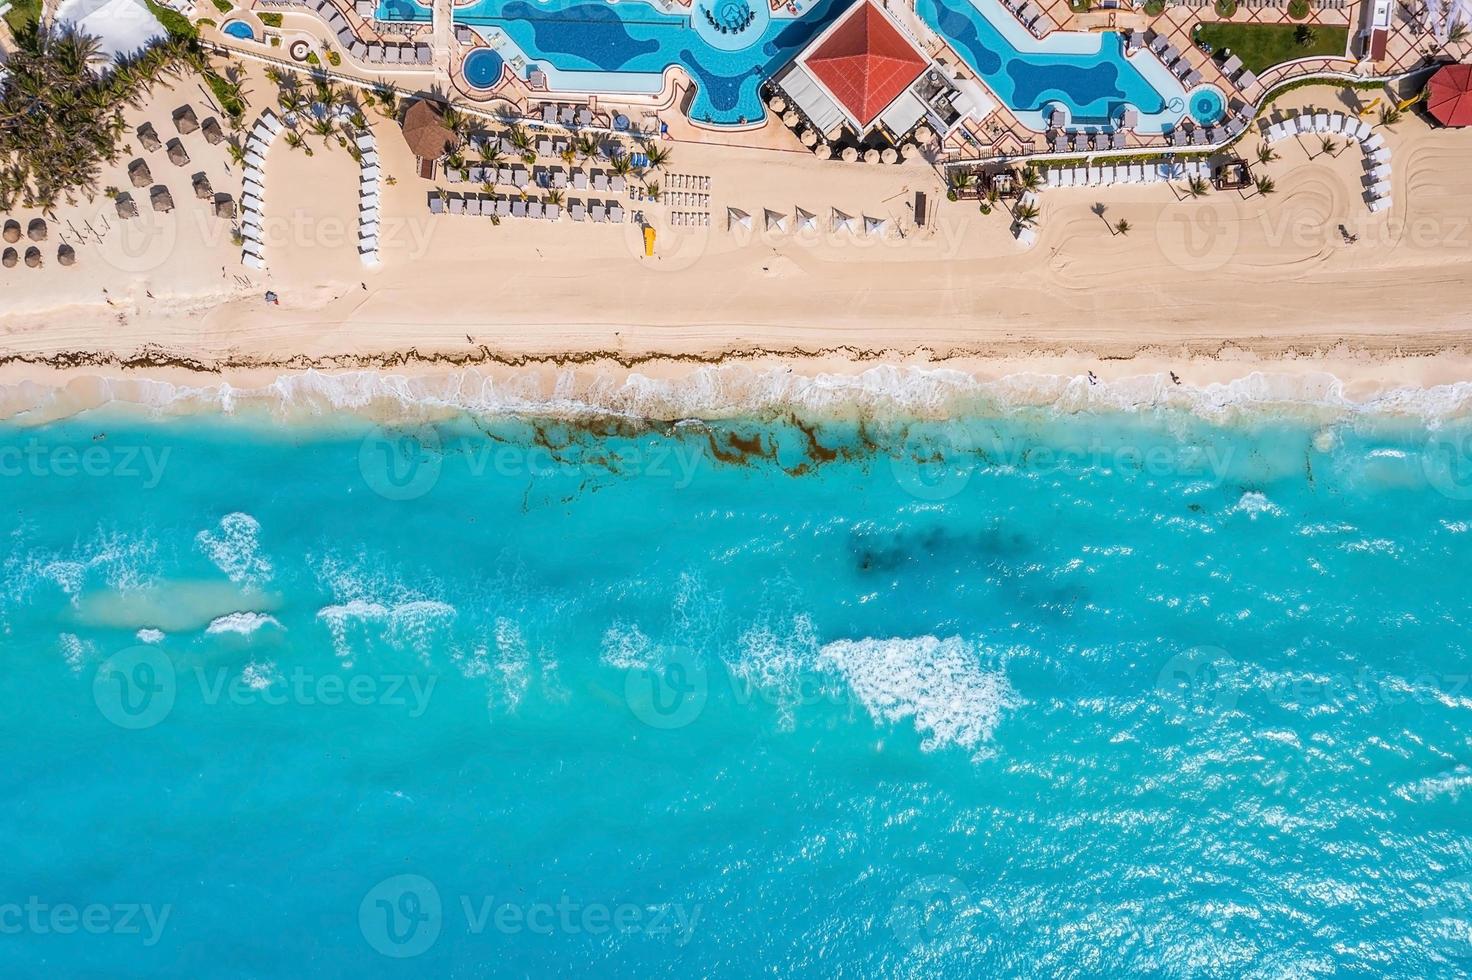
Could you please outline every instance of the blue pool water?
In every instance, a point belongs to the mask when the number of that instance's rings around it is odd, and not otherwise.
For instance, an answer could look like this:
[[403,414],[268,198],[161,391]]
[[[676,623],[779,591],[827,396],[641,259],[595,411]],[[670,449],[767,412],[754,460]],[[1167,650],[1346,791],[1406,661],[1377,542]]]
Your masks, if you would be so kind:
[[491,49],[477,49],[466,56],[462,66],[464,76],[471,85],[481,88],[490,88],[502,77],[504,62],[502,57]]
[[[788,62],[806,43],[852,4],[852,0],[820,0],[797,18],[772,18],[766,5],[750,8],[757,18],[744,31],[723,31],[710,23],[742,22],[740,0],[709,5],[710,19],[699,9],[691,16],[667,14],[639,0],[609,4],[572,0],[483,0],[455,11],[455,21],[502,30],[529,59],[549,69],[553,89],[658,90],[661,74],[669,65],[683,65],[699,83],[691,114],[696,119],[726,125],[757,119],[763,112],[757,92],[760,81]],[[1126,59],[1119,34],[1056,34],[1041,43],[1032,37],[994,0],[919,0],[917,10],[926,22],[949,40],[998,96],[1025,120],[1041,130],[1040,112],[1050,101],[1064,104],[1078,125],[1105,125],[1117,119],[1126,103],[1138,108],[1148,132],[1180,119],[1180,111],[1167,108],[1181,93],[1180,87],[1158,63],[1149,77],[1142,73],[1148,54]]]
[[485,0],[455,11],[456,22],[500,30],[531,60],[552,74],[552,88],[629,90],[632,79],[636,88],[657,90],[666,67],[682,64],[698,83],[689,113],[696,120],[731,125],[758,120],[763,112],[758,87],[852,2],[848,0],[818,0],[800,20],[759,18],[759,23],[740,33],[706,40],[702,31],[692,29],[690,16],[666,13],[638,0],[613,4],[568,0],[529,3],[524,0]]
[[255,40],[255,32],[249,23],[239,20],[232,20],[226,22],[221,29],[225,34],[238,39],[249,40]]
[[1192,90],[1187,97],[1190,115],[1200,124],[1209,125],[1217,123],[1225,113],[1225,100],[1220,90],[1212,86],[1203,86]]
[[422,5],[416,0],[379,0],[376,10],[376,19],[384,21],[407,23],[432,23],[433,15],[432,5]]
[[1067,414],[1029,410],[819,425],[787,419],[673,426],[482,419],[384,428],[327,416],[308,429],[212,416],[147,422],[100,414],[53,425],[0,428],[3,715],[12,750],[0,777],[0,911],[8,975],[442,976],[481,962],[494,974],[656,977],[851,976],[1454,975],[1472,965],[1472,846],[1465,809],[1472,658],[1465,572],[1472,536],[1472,432],[1358,418],[1314,423],[1260,418],[1228,427],[1179,413]]

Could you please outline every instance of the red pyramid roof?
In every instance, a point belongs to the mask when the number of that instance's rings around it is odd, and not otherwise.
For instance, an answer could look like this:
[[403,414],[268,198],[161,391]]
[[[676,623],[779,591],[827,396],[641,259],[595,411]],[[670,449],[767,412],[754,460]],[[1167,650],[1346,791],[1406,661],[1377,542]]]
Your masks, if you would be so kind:
[[1472,64],[1452,64],[1442,67],[1431,79],[1428,86],[1427,110],[1445,126],[1472,126]]
[[864,0],[842,19],[821,44],[805,57],[806,66],[863,127],[867,126],[924,71],[928,62],[873,4]]

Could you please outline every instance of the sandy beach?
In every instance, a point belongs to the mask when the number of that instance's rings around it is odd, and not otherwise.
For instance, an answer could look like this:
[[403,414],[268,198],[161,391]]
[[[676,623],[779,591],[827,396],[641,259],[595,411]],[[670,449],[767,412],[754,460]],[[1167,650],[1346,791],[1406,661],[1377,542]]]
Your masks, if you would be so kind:
[[[7,270],[0,280],[0,375],[7,417],[46,400],[56,412],[111,398],[157,400],[155,381],[183,388],[267,388],[281,376],[374,373],[442,391],[514,390],[517,399],[586,398],[626,411],[651,394],[645,378],[667,383],[698,376],[705,390],[684,406],[717,408],[711,386],[733,392],[790,371],[805,378],[911,368],[942,369],[981,382],[1032,376],[1040,393],[1071,390],[1092,372],[1119,400],[1148,401],[1173,370],[1193,390],[1229,384],[1293,396],[1383,403],[1394,391],[1470,382],[1468,309],[1472,309],[1472,199],[1464,179],[1472,132],[1434,129],[1411,114],[1385,134],[1393,156],[1394,209],[1371,215],[1361,198],[1361,155],[1354,147],[1325,155],[1314,139],[1279,144],[1280,159],[1267,164],[1276,194],[1216,192],[1191,200],[1178,185],[1052,189],[1043,192],[1036,247],[1018,247],[1004,206],[984,216],[975,201],[947,202],[941,177],[924,162],[887,167],[817,161],[800,149],[749,149],[676,141],[663,179],[667,201],[646,211],[658,234],[654,258],[645,257],[638,226],[490,220],[428,213],[428,191],[392,121],[370,112],[386,171],[381,268],[363,269],[355,250],[355,164],[343,150],[314,141],[314,154],[272,149],[266,273],[243,269],[227,223],[212,217],[180,178],[172,215],[144,214],[148,228],[78,245],[78,266]],[[672,227],[678,174],[709,178],[709,227]],[[882,239],[832,230],[833,210],[888,222]],[[1343,106],[1338,88],[1293,90],[1277,107]],[[217,190],[238,192],[238,173],[221,154],[208,165]],[[175,101],[204,98],[194,89],[151,100],[161,134]],[[752,215],[752,229],[727,228],[727,207]],[[922,192],[932,214],[919,228],[911,206]],[[794,208],[816,215],[817,230],[798,231]],[[765,210],[785,214],[786,232],[765,229]],[[1250,160],[1259,142],[1254,134],[1238,148]],[[38,393],[71,385],[63,401]],[[77,214],[112,208],[102,197]]]

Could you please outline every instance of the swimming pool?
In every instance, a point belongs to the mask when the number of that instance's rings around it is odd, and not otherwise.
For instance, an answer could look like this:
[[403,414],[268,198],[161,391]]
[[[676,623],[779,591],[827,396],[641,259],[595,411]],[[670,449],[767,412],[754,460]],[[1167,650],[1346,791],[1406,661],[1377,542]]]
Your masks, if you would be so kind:
[[1055,32],[1040,40],[1032,36],[997,0],[917,0],[917,14],[949,43],[1023,124],[1042,132],[1046,127],[1043,111],[1052,103],[1064,106],[1071,127],[1105,127],[1117,124],[1127,105],[1139,112],[1138,131],[1161,132],[1178,122],[1184,107],[1182,86],[1156,58],[1144,52],[1128,57],[1119,33]]
[[[530,3],[525,0],[484,0],[455,10],[455,22],[476,26],[491,40],[498,31],[542,73],[552,91],[652,93],[662,89],[664,72],[671,66],[682,66],[697,83],[689,114],[693,120],[733,126],[760,119],[764,112],[759,96],[760,83],[785,64],[854,0],[821,0],[805,8],[800,18],[764,16],[758,3],[749,4],[754,17],[738,30],[721,31],[696,13],[705,30],[695,26],[690,15],[667,13],[639,0],[625,0],[612,4],[582,0],[552,0]],[[502,49],[502,57],[511,61],[512,52]]]
[[[479,27],[507,62],[522,54],[521,76],[533,68],[543,72],[553,92],[657,93],[667,67],[682,66],[697,83],[689,114],[694,120],[726,126],[756,121],[764,114],[758,87],[852,4],[855,0],[820,0],[800,8],[800,15],[772,14],[765,0],[697,0],[692,14],[670,13],[639,0],[608,3],[585,0],[481,0],[455,9],[454,22]],[[1042,131],[1045,106],[1062,104],[1073,126],[1111,126],[1129,105],[1139,110],[1138,130],[1156,134],[1176,125],[1186,110],[1184,88],[1155,57],[1144,52],[1127,57],[1118,33],[1056,32],[1038,41],[996,0],[916,0],[921,20],[942,35],[1024,125]],[[412,4],[413,0],[380,0],[383,4]]]
[[472,51],[464,60],[461,70],[467,82],[476,88],[490,88],[500,80],[503,72],[504,60],[496,51],[483,48]]
[[222,32],[231,37],[244,40],[257,40],[254,30],[250,24],[241,20],[232,20],[227,22],[221,27]]
[[422,5],[414,0],[379,0],[374,14],[377,20],[405,23],[429,23],[433,19],[433,7]]
[[1210,85],[1203,85],[1192,90],[1187,97],[1190,116],[1202,125],[1212,125],[1218,122],[1226,112],[1225,100],[1220,90]]

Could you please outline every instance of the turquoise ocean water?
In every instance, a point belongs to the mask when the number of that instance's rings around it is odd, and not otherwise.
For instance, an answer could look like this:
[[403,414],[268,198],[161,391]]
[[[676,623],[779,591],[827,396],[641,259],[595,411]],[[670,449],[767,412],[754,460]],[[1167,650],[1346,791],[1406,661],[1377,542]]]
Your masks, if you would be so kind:
[[0,959],[11,976],[524,976],[1457,975],[1472,962],[1472,743],[1467,564],[1472,557],[1472,474],[1466,428],[1372,419],[1216,423],[1180,413],[1066,415],[1018,411],[937,423],[798,424],[790,418],[669,426],[470,420],[384,428],[343,416],[304,426],[204,415],[158,422],[103,415],[1,430],[5,767],[0,772]]

